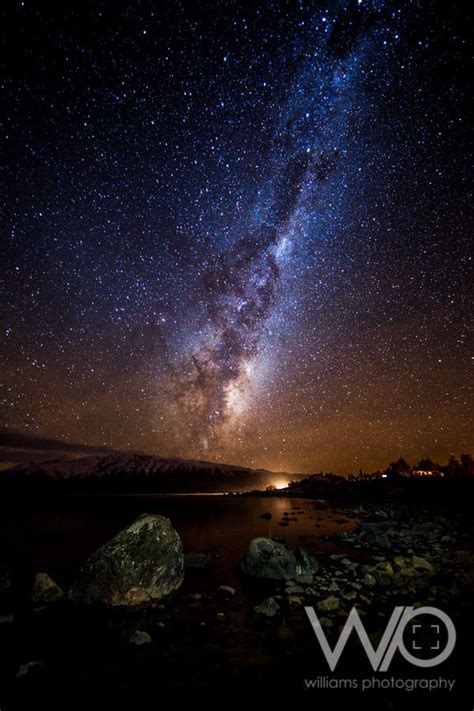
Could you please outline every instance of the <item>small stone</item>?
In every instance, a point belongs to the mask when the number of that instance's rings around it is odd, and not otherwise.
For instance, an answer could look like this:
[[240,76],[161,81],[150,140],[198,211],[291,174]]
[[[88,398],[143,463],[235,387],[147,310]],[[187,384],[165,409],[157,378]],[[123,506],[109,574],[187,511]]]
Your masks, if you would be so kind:
[[304,601],[303,597],[302,597],[298,595],[290,595],[288,598],[288,603],[292,606],[299,606],[303,605]]
[[333,622],[330,618],[326,617],[322,617],[321,619],[320,617],[320,623],[323,628],[331,628],[334,624]]
[[36,606],[33,608],[33,612],[36,614],[40,614],[44,612],[48,609],[46,605],[42,605],[40,606]]
[[430,562],[423,558],[416,555],[412,555],[411,564],[417,572],[425,573],[429,575],[433,575],[434,571],[434,567]]
[[204,569],[208,565],[210,558],[210,553],[199,553],[191,552],[184,554],[184,564],[186,568],[195,569]]
[[300,594],[304,593],[304,588],[292,582],[285,584],[285,592],[288,594]]
[[375,578],[378,584],[388,586],[392,584],[393,578],[393,568],[390,562],[385,560],[378,563],[372,568],[371,573]]
[[5,624],[12,624],[14,621],[14,616],[13,614],[10,614],[6,615],[0,616],[0,625]]
[[36,672],[40,671],[44,669],[44,664],[39,661],[33,661],[20,665],[16,675],[17,679],[22,677],[27,676],[32,672]]
[[220,623],[225,622],[226,618],[225,614],[222,612],[218,612],[216,615],[216,621]]
[[230,599],[235,596],[235,590],[233,587],[225,585],[221,585],[217,590],[217,595],[221,597],[221,598]]
[[41,604],[55,602],[64,598],[64,592],[56,582],[48,575],[46,573],[40,572],[35,577],[33,585],[32,597],[33,603]]
[[280,611],[280,607],[278,603],[273,596],[264,601],[254,608],[254,612],[259,615],[264,617],[270,619],[276,616]]
[[314,576],[311,574],[300,574],[302,575],[297,575],[295,579],[296,583],[306,585],[310,585],[312,584],[314,580]]
[[338,610],[340,606],[340,600],[334,596],[330,596],[320,601],[317,606],[318,610],[325,612],[334,612]]
[[142,630],[135,630],[130,637],[129,643],[136,646],[140,646],[151,643],[151,639],[150,635],[146,632]]
[[260,518],[264,519],[265,520],[271,520],[272,518],[272,514],[269,512],[263,512],[265,513],[260,514]]
[[374,576],[369,573],[367,573],[362,579],[362,583],[367,586],[370,587],[374,587],[376,584],[376,580]]
[[394,557],[393,562],[393,566],[395,570],[400,570],[405,567],[406,563],[404,557],[400,555],[398,555]]

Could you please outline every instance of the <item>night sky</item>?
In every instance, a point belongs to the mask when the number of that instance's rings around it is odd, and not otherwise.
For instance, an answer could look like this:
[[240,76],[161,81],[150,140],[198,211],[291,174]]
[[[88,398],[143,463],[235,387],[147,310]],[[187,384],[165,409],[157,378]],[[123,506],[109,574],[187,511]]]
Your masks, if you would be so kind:
[[329,2],[67,2],[63,7],[27,0],[4,5],[1,21],[6,57],[3,79],[3,145],[1,268],[1,428],[5,459],[16,460],[15,437],[27,456],[43,442],[61,440],[86,452],[101,447],[196,458],[291,471],[375,469],[402,455],[413,462],[426,454],[444,462],[450,454],[472,450],[472,292],[469,103],[468,24],[457,3],[353,1]]

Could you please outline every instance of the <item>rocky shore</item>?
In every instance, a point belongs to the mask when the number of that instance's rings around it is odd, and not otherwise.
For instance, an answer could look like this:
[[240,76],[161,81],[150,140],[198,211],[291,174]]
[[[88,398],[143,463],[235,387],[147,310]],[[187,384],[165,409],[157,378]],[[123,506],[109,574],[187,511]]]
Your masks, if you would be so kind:
[[[251,539],[240,560],[240,587],[224,579],[210,592],[192,592],[192,576],[206,576],[213,560],[210,553],[184,551],[170,520],[162,516],[144,514],[97,551],[84,565],[81,573],[69,590],[63,590],[45,570],[35,575],[29,601],[18,606],[12,596],[12,578],[7,566],[0,568],[2,674],[7,704],[1,708],[15,708],[15,699],[51,684],[63,684],[79,676],[88,684],[113,680],[127,688],[136,683],[149,684],[143,675],[146,669],[171,689],[205,689],[217,675],[251,685],[259,678],[272,678],[284,664],[286,688],[300,689],[306,653],[315,659],[316,646],[303,607],[313,605],[328,636],[337,636],[353,605],[376,636],[394,605],[436,605],[461,619],[471,619],[474,584],[474,550],[471,525],[463,514],[408,507],[367,505],[339,507],[337,514],[344,521],[353,521],[352,529],[335,533],[330,539],[338,552],[325,554],[309,539],[293,550],[286,546],[284,536],[299,508],[282,513],[282,536]],[[328,506],[326,500],[311,500],[307,528],[318,526],[318,514]]]

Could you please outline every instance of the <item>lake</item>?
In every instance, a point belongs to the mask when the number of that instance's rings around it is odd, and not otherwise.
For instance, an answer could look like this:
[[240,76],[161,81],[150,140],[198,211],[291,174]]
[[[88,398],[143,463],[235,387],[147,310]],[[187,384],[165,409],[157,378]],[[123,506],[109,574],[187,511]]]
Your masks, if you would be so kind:
[[[239,585],[238,564],[251,539],[258,536],[272,537],[284,537],[286,545],[291,548],[302,546],[321,561],[330,553],[341,549],[323,538],[342,530],[352,530],[356,520],[334,509],[316,510],[313,500],[269,497],[210,495],[141,495],[129,496],[103,495],[99,496],[77,496],[40,503],[26,502],[15,508],[7,507],[2,511],[1,544],[3,557],[7,556],[15,566],[34,574],[39,571],[47,572],[62,585],[69,586],[87,558],[100,546],[144,512],[160,514],[169,517],[182,539],[184,552],[210,552],[211,558],[206,574],[193,572],[184,583],[187,588],[190,584],[197,592],[210,590],[217,584]],[[286,526],[281,525],[285,512],[290,520]],[[271,520],[261,519],[261,513],[271,513]]]

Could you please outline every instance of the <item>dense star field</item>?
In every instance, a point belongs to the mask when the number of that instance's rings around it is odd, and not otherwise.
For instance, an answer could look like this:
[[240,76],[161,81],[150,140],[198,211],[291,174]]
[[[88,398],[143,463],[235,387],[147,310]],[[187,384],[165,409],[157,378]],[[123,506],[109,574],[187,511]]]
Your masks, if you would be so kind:
[[413,461],[425,454],[442,460],[473,447],[468,417],[472,409],[472,336],[471,204],[469,189],[468,26],[457,3],[353,1],[329,2],[68,2],[62,7],[26,0],[1,10],[6,52],[2,130],[5,149],[2,254],[2,426],[5,460],[18,460],[17,444],[30,453],[57,438],[82,451],[102,446],[293,471],[373,469],[402,454]]

